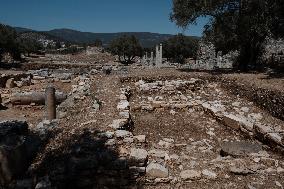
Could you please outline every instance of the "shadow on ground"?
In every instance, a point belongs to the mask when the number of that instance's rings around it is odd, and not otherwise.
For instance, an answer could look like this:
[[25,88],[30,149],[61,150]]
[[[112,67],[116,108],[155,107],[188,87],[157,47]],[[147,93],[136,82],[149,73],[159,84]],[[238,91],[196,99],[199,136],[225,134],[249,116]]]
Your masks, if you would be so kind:
[[142,187],[137,184],[131,175],[126,158],[120,158],[118,154],[118,148],[106,146],[106,138],[100,135],[100,131],[91,132],[86,129],[83,134],[72,136],[68,142],[63,146],[65,147],[52,151],[46,155],[42,162],[36,170],[35,174],[38,178],[48,175],[51,184],[58,189],[73,189],[77,188],[82,189],[118,188],[132,188],[141,189]]

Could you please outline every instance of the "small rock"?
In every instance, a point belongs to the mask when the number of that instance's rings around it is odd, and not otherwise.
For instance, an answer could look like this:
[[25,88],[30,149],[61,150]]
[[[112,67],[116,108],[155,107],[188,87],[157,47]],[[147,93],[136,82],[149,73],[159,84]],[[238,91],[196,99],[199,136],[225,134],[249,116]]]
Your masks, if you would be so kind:
[[115,136],[118,138],[124,138],[129,137],[134,135],[131,133],[131,132],[123,130],[119,130],[115,131]]
[[48,177],[44,177],[39,183],[38,182],[35,188],[36,189],[51,189],[51,183]]
[[119,98],[121,100],[127,100],[128,99],[126,95],[125,94],[121,94]]
[[281,187],[279,188],[283,189],[283,187],[280,182],[276,181],[275,182],[276,186]]
[[156,183],[168,183],[173,179],[170,177],[166,178],[157,178],[153,181]]
[[145,143],[146,141],[146,136],[144,135],[136,135],[138,136],[134,136],[134,140],[138,142],[139,143]]
[[14,88],[16,86],[15,83],[14,78],[11,78],[7,80],[6,84],[6,88],[11,89],[9,88]]
[[128,123],[128,119],[115,119],[117,120],[113,120],[112,124],[109,125],[110,128],[117,129],[123,129],[125,125],[126,126]]
[[244,141],[239,142],[235,141],[237,142],[226,142],[221,145],[221,155],[223,156],[227,156],[229,155],[235,157],[243,156],[248,155],[251,153],[257,153],[261,151],[262,150],[262,146],[261,145],[248,142]]
[[130,150],[130,159],[136,163],[142,164],[140,165],[143,166],[145,164],[148,157],[148,153],[145,149],[141,149],[133,148]]
[[234,166],[230,168],[230,172],[235,174],[238,175],[244,175],[253,174],[254,172],[242,166],[240,167],[238,167]]
[[150,156],[155,157],[161,158],[165,158],[165,157],[167,153],[166,151],[154,149],[155,150],[150,150],[149,153]]
[[126,137],[128,138],[124,138],[123,141],[124,143],[131,144],[135,141],[134,140],[132,137]]
[[146,168],[146,176],[154,178],[167,178],[169,176],[169,172],[167,168],[160,164],[156,163],[150,163]]
[[217,178],[217,174],[213,172],[206,169],[202,171],[202,176],[203,174],[206,178],[211,179],[216,179]]
[[181,172],[180,175],[181,179],[185,181],[192,180],[197,180],[201,178],[201,173],[200,171],[190,170],[185,170]]
[[106,141],[105,145],[108,146],[114,146],[116,144],[115,139],[110,139]]
[[129,108],[129,102],[127,100],[123,100],[119,102],[117,106],[117,109],[120,110],[128,110]]
[[277,169],[277,173],[284,173],[284,169],[282,167],[278,167]]
[[120,116],[125,119],[130,119],[130,115],[129,111],[123,111],[119,113]]
[[160,146],[164,148],[169,148],[173,146],[174,145],[170,142],[164,141],[165,140],[160,140],[158,144]]

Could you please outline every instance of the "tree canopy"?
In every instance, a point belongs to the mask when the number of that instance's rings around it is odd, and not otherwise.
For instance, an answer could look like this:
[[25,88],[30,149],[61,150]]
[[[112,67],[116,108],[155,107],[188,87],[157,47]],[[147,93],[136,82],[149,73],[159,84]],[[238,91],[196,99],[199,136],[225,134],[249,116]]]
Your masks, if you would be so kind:
[[114,39],[109,46],[109,49],[112,54],[117,55],[119,56],[119,60],[121,63],[128,64],[132,63],[133,60],[135,56],[141,56],[142,52],[142,48],[140,44],[138,39],[134,36],[128,36],[124,35],[124,36]]
[[16,31],[12,28],[8,26],[1,24],[0,25],[0,61],[2,58],[3,53],[10,53],[14,58],[19,59],[20,57],[20,49],[18,48],[17,37]]
[[23,38],[17,35],[16,31],[11,27],[6,25],[0,24],[0,61],[2,58],[3,53],[10,53],[14,59],[19,60],[21,57],[21,53],[26,53],[29,55],[30,53],[37,52],[37,51],[42,49],[43,48],[41,44],[36,40],[31,38]]
[[231,50],[240,50],[239,67],[242,70],[247,70],[248,65],[256,66],[258,62],[258,58],[262,54],[263,43],[268,35],[272,35],[274,37],[280,37],[284,35],[284,23],[283,25],[284,17],[284,5],[283,0],[218,0],[214,1],[210,0],[203,0],[199,1],[193,0],[173,0],[173,4],[174,6],[171,15],[171,20],[181,27],[187,27],[188,25],[196,23],[197,18],[206,16],[212,18],[205,28],[204,34],[206,39],[212,41],[216,47],[217,50],[221,50],[225,53]]
[[191,57],[195,59],[198,48],[198,40],[191,37],[185,36],[181,34],[179,34],[163,42],[163,47],[164,51],[163,52],[163,56],[176,62],[180,63],[184,63],[185,59]]

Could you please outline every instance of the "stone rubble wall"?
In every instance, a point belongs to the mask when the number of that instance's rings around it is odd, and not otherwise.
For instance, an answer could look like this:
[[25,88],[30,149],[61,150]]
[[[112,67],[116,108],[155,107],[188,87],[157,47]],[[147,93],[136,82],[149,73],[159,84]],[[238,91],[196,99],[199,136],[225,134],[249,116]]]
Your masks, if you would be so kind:
[[[211,115],[219,121],[225,125],[232,129],[237,130],[242,132],[248,136],[253,137],[273,147],[277,146],[284,147],[284,139],[283,130],[278,130],[278,127],[276,126],[269,125],[265,125],[260,122],[260,118],[255,119],[257,120],[252,119],[240,114],[232,114],[225,111],[224,110],[224,106],[220,108],[220,104],[214,104],[214,102],[207,102],[202,104],[204,111]],[[256,116],[260,116],[258,115],[253,115]]]
[[222,87],[226,89],[235,95],[239,95],[241,97],[246,98],[251,101],[253,102],[263,109],[267,111],[274,116],[282,120],[284,120],[284,99],[283,92],[277,91],[261,88],[254,86],[242,85],[237,83],[237,82],[223,78],[222,80],[221,78]]

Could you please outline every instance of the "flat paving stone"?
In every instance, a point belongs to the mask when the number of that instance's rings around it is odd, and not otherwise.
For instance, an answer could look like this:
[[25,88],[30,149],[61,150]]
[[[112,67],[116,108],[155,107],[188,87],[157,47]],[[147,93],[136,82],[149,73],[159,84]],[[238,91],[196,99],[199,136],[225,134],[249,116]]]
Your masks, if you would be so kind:
[[241,142],[235,141],[237,142],[226,142],[221,145],[221,152],[220,152],[222,156],[229,156],[229,155],[234,157],[245,156],[252,153],[257,153],[262,150],[262,146],[258,144],[253,143],[245,141],[239,141]]

